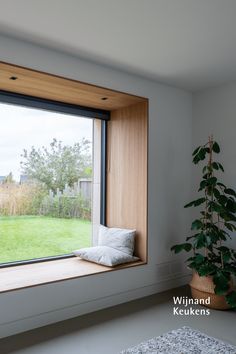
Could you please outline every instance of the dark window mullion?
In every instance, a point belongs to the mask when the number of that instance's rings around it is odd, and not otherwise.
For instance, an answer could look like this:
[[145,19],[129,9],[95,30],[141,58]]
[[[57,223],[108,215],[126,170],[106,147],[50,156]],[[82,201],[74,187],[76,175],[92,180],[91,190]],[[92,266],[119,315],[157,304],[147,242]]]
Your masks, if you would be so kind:
[[110,112],[105,110],[91,108],[73,104],[69,104],[61,102],[50,100],[19,94],[4,91],[0,90],[0,102],[13,104],[15,105],[36,108],[40,109],[54,112],[58,112],[72,115],[81,116],[94,119],[94,118],[104,120],[110,120]]
[[107,151],[107,121],[102,121],[101,124],[101,179],[100,200],[100,222],[102,225],[106,225],[106,171]]

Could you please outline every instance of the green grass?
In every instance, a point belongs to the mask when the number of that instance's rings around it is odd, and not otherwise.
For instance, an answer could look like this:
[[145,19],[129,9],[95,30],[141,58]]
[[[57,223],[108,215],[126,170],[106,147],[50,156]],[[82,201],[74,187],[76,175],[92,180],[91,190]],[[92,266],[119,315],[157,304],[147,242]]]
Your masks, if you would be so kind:
[[89,247],[91,244],[91,222],[78,219],[69,219],[32,216],[15,216],[13,217],[0,217],[0,263],[25,260],[37,258],[53,256],[70,253],[73,250],[85,247]]

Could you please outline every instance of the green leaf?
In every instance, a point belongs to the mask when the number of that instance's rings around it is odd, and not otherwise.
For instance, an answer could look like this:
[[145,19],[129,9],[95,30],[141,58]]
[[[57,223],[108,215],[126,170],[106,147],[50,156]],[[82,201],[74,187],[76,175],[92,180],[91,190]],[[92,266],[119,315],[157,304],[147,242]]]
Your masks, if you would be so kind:
[[200,160],[204,160],[206,155],[206,151],[207,153],[206,148],[201,148],[198,154]]
[[189,267],[194,269],[197,270],[203,265],[206,259],[203,255],[199,254],[194,255],[196,256],[190,257],[191,258],[187,259],[188,265]]
[[217,182],[217,185],[223,188],[227,188],[226,187],[223,183],[219,182]]
[[220,197],[218,199],[219,203],[224,206],[227,202],[228,200],[228,198],[224,195],[220,195]]
[[216,269],[214,265],[208,262],[209,263],[203,264],[199,267],[198,272],[200,276],[205,276],[209,275],[214,274],[214,273]]
[[202,248],[206,246],[206,237],[204,233],[201,233],[195,238],[194,243],[196,248],[198,249]]
[[220,192],[215,188],[214,187],[213,192],[214,195],[217,199],[220,198]]
[[193,235],[186,238],[187,241],[198,236],[200,233],[197,233]]
[[234,231],[236,231],[236,226],[233,224],[225,222],[224,225],[227,229],[233,232]]
[[192,249],[192,245],[189,243],[183,243],[185,244],[181,244],[175,245],[171,247],[171,251],[174,251],[175,253],[175,254],[179,253],[183,250],[186,250],[184,251],[188,252]]
[[231,255],[230,251],[226,251],[228,252],[223,252],[222,256],[224,264],[225,263],[226,263],[231,259]]
[[219,213],[223,211],[221,210],[225,211],[224,210],[221,205],[220,205],[213,201],[214,202],[209,202],[209,211],[213,211]]
[[217,180],[217,178],[215,177],[211,177],[207,180],[207,184],[209,185],[213,185],[216,184]]
[[231,291],[230,293],[226,295],[226,300],[229,305],[233,308],[236,308],[236,291]]
[[220,233],[216,231],[209,231],[206,236],[207,238],[207,242],[208,246],[212,244],[217,244],[217,243],[219,240],[220,238],[221,240]]
[[211,186],[215,186],[217,183],[217,178],[215,177],[210,177],[210,178],[202,180],[200,183],[200,186],[198,191],[200,191],[207,187],[209,188]]
[[234,225],[226,222],[225,221],[224,225],[228,230],[233,231],[234,231]]
[[189,264],[188,262],[188,267],[192,268],[190,269],[195,269],[196,267],[196,266],[195,262],[190,262]]
[[207,180],[204,180],[200,182],[200,186],[199,191],[204,189],[207,185]]
[[219,168],[218,163],[214,162],[212,164],[213,169],[218,170]]
[[218,162],[219,169],[223,172],[224,172],[224,168],[223,168],[222,164],[221,164]]
[[233,189],[229,188],[225,188],[224,192],[229,195],[233,195],[232,196],[236,197],[236,193]]
[[232,221],[236,222],[236,218],[235,215],[229,212],[223,211],[225,212],[221,212],[220,215],[220,217],[226,221]]
[[227,240],[227,237],[231,238],[229,234],[224,230],[220,230],[219,234],[220,236],[220,240],[225,241]]
[[198,163],[200,160],[197,154],[193,159],[193,163],[195,164],[199,164]]
[[217,248],[219,250],[223,252],[230,250],[229,249],[229,248],[225,246],[221,246]]
[[205,261],[205,257],[204,256],[200,254],[196,254],[194,258],[193,256],[193,258],[196,264],[198,264],[198,265],[203,263]]
[[206,201],[206,199],[207,198],[204,197],[200,198],[185,205],[184,208],[189,208],[187,207],[195,206],[195,207],[200,205]]
[[220,152],[220,148],[217,142],[214,142],[212,148],[212,149],[215,153],[219,153]]
[[204,166],[202,170],[203,175],[206,171],[208,167],[209,166]]
[[[217,243],[214,238],[213,238],[211,234],[207,233],[205,236],[205,241],[206,247],[210,247],[210,249],[215,242],[215,244]],[[215,236],[214,233],[213,235]]]
[[204,197],[197,199],[194,204],[195,207],[200,205],[204,203],[206,200],[206,198]]
[[225,264],[224,269],[232,274],[236,276],[236,266],[234,265],[229,264]]
[[217,284],[216,284],[214,289],[215,293],[215,294],[220,295],[225,295],[227,292],[229,288],[227,284],[219,283]]
[[236,211],[236,204],[233,200],[229,199],[228,200],[226,206],[226,207],[230,212],[235,213]]
[[202,220],[197,219],[192,223],[191,230],[197,229],[195,230],[197,230],[202,228],[203,226],[202,222],[200,221]]
[[225,295],[229,289],[229,282],[230,278],[229,274],[223,273],[222,271],[218,271],[216,275],[214,275],[213,280],[213,281],[215,285],[215,289],[214,289],[216,294],[219,295]]
[[193,159],[193,162],[196,164],[200,161],[205,159],[206,153],[206,148],[202,147],[201,146],[199,150],[196,154]]
[[229,260],[231,260],[231,250],[228,248],[224,246],[219,247],[217,248],[221,253],[224,263],[228,263]]
[[186,208],[194,206],[195,201],[193,201],[189,203],[184,206],[184,208]]
[[202,146],[199,146],[193,151],[192,156],[196,155],[199,151],[201,147]]

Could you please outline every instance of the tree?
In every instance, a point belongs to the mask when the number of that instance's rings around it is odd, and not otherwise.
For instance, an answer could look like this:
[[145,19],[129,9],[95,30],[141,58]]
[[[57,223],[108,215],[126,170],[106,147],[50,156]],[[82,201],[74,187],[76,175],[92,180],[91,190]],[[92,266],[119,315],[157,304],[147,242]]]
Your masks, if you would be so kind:
[[91,177],[92,171],[91,142],[84,138],[79,142],[71,146],[67,144],[63,146],[62,142],[54,138],[48,149],[46,146],[36,149],[33,145],[30,151],[25,150],[23,151],[21,165],[22,173],[26,175],[31,179],[35,180],[44,184],[47,188],[56,192],[57,188],[62,191],[67,183],[70,187],[81,178]]

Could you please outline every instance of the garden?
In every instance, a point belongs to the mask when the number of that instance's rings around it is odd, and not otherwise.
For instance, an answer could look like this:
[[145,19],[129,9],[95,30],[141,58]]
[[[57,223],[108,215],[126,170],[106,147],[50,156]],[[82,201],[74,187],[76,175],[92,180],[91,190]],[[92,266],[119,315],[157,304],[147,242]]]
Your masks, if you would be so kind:
[[68,254],[75,249],[91,246],[91,183],[92,168],[89,142],[84,140],[71,146],[65,145],[53,138],[49,148],[43,147],[36,150],[33,146],[30,151],[24,150],[21,163],[21,181],[15,181],[11,172],[0,183],[0,263],[19,261]]

